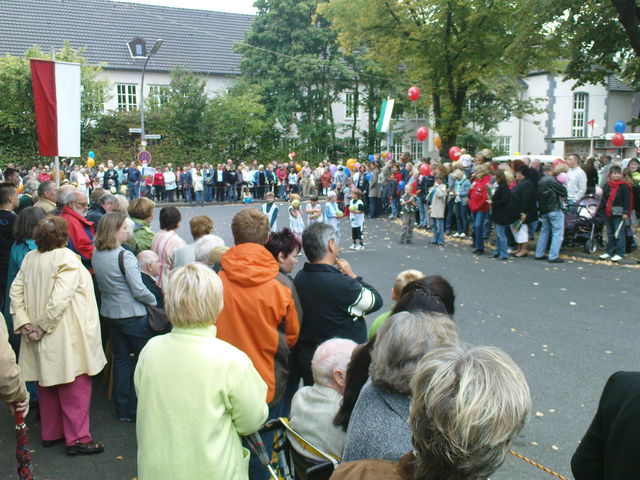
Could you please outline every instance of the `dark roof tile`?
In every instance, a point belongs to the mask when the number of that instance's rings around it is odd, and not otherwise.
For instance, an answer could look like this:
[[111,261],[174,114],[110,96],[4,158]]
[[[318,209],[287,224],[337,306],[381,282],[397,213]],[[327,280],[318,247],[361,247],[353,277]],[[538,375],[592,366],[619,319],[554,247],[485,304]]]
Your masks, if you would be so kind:
[[233,51],[233,46],[244,39],[245,35],[251,28],[254,16],[239,14],[138,4],[105,0],[0,0],[0,54],[22,55],[34,45],[39,45],[45,52],[61,48],[65,40],[69,40],[73,48],[87,47],[85,56],[90,64],[105,63],[105,68],[123,70],[140,70],[143,61],[131,59],[125,44],[136,36],[144,37],[150,49],[156,39],[164,39],[164,45],[148,64],[147,71],[169,71],[179,66],[195,72],[213,75],[238,75],[241,56]]

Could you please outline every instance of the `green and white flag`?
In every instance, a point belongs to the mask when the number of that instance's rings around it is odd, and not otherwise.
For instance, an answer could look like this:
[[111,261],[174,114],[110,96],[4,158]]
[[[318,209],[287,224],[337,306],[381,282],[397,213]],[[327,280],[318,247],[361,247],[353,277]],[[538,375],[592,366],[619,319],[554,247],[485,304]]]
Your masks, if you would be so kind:
[[394,99],[388,98],[387,100],[383,100],[381,106],[379,119],[377,125],[377,132],[382,133],[388,132],[393,109],[395,101]]

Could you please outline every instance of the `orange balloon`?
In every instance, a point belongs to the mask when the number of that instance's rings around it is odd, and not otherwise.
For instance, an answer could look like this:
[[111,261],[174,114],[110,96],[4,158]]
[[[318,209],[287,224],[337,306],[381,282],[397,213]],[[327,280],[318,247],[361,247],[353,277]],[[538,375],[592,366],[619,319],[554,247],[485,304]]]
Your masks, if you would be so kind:
[[95,160],[92,158],[88,158],[87,161],[87,165],[90,167],[94,167],[95,163]]
[[437,136],[433,139],[435,147],[439,150],[442,148],[442,142],[441,137]]
[[22,183],[18,186],[17,191],[18,193],[22,193],[24,187]]
[[351,159],[348,159],[346,164],[349,169],[350,170],[354,170],[356,167],[357,160],[353,158],[349,158]]
[[296,171],[299,172],[300,172],[302,168],[300,164],[296,164]]

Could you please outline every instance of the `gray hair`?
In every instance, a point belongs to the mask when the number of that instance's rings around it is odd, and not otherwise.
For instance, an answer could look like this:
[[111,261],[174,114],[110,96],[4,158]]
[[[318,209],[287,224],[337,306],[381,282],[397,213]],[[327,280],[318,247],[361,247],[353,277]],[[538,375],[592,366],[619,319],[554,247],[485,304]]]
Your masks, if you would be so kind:
[[118,205],[118,202],[119,203],[117,198],[114,194],[110,193],[105,193],[99,198],[98,203],[101,205],[109,204]]
[[147,269],[149,264],[151,264],[160,261],[160,258],[157,253],[151,250],[143,250],[137,255],[137,259],[140,266],[143,271]]
[[427,472],[435,478],[484,479],[490,475],[503,463],[512,441],[521,430],[529,417],[531,406],[530,390],[522,371],[505,352],[495,347],[469,347],[457,345],[452,347],[433,349],[418,364],[415,376],[411,382],[412,398],[409,421],[416,450],[417,472]]
[[80,194],[84,195],[84,194],[72,186],[70,186],[63,188],[59,188],[57,191],[57,198],[56,198],[58,205],[65,206],[75,201],[75,195]]
[[204,235],[197,240],[194,245],[195,255],[196,261],[208,265],[209,261],[211,250],[216,247],[224,246],[224,242],[222,238],[216,235],[208,234]]
[[410,382],[414,375],[417,364],[427,352],[436,347],[458,343],[457,328],[449,316],[441,313],[416,311],[412,312],[399,312],[389,318],[378,331],[371,355],[372,360],[369,371],[372,383],[382,391],[410,395]]
[[312,359],[311,366],[314,382],[318,384],[331,387],[334,383],[334,379],[333,375],[336,370],[342,370],[346,372],[352,353],[357,345],[354,341],[348,339],[334,338],[324,342],[317,347]]
[[56,185],[54,181],[50,180],[46,181],[39,184],[37,191],[38,196],[42,196],[45,192],[52,190],[54,190],[50,187],[56,187]]
[[[131,218],[127,217],[125,219],[125,223],[127,230],[128,233],[127,242],[134,238],[135,227],[135,223]],[[117,199],[116,202],[117,204]]]
[[333,226],[320,222],[314,222],[304,229],[302,237],[302,243],[304,251],[310,263],[313,263],[325,257],[328,251],[327,247],[330,240],[336,240],[336,232]]
[[33,180],[28,180],[28,181],[24,183],[23,189],[23,193],[26,194],[32,195],[33,194],[37,191],[39,185],[37,181]]

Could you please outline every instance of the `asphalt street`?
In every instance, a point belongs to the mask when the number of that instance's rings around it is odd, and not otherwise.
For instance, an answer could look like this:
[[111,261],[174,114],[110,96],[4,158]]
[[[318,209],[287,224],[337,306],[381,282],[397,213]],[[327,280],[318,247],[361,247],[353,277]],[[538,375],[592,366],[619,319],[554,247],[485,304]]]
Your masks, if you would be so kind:
[[[638,370],[638,340],[640,332],[638,313],[638,269],[573,260],[554,265],[527,258],[504,262],[471,255],[470,241],[450,242],[443,248],[430,245],[430,234],[415,233],[413,245],[398,245],[401,225],[387,219],[375,219],[365,223],[366,250],[357,252],[348,250],[350,230],[344,221],[342,232],[343,257],[351,263],[354,271],[379,290],[385,302],[382,312],[391,308],[390,290],[397,272],[414,267],[428,274],[441,274],[451,282],[456,292],[456,321],[462,341],[478,345],[495,345],[507,351],[524,371],[531,389],[533,404],[531,419],[513,446],[517,452],[570,478],[570,457],[593,417],[605,380],[616,370]],[[93,437],[106,445],[105,453],[87,457],[67,457],[61,445],[46,450],[40,446],[38,422],[35,415],[28,416],[36,477],[40,479],[61,480],[130,480],[136,476],[136,454],[135,425],[118,423],[111,403],[107,400],[102,376],[95,379],[91,416]],[[204,212],[213,218],[216,231],[230,245],[232,241],[230,229],[231,217],[241,206],[182,207],[184,219],[178,233],[189,242],[188,219]],[[15,479],[14,435],[10,416],[0,411],[0,479]],[[510,454],[501,468],[492,476],[492,480],[553,478]],[[285,226],[285,216],[281,211],[279,225]]]

